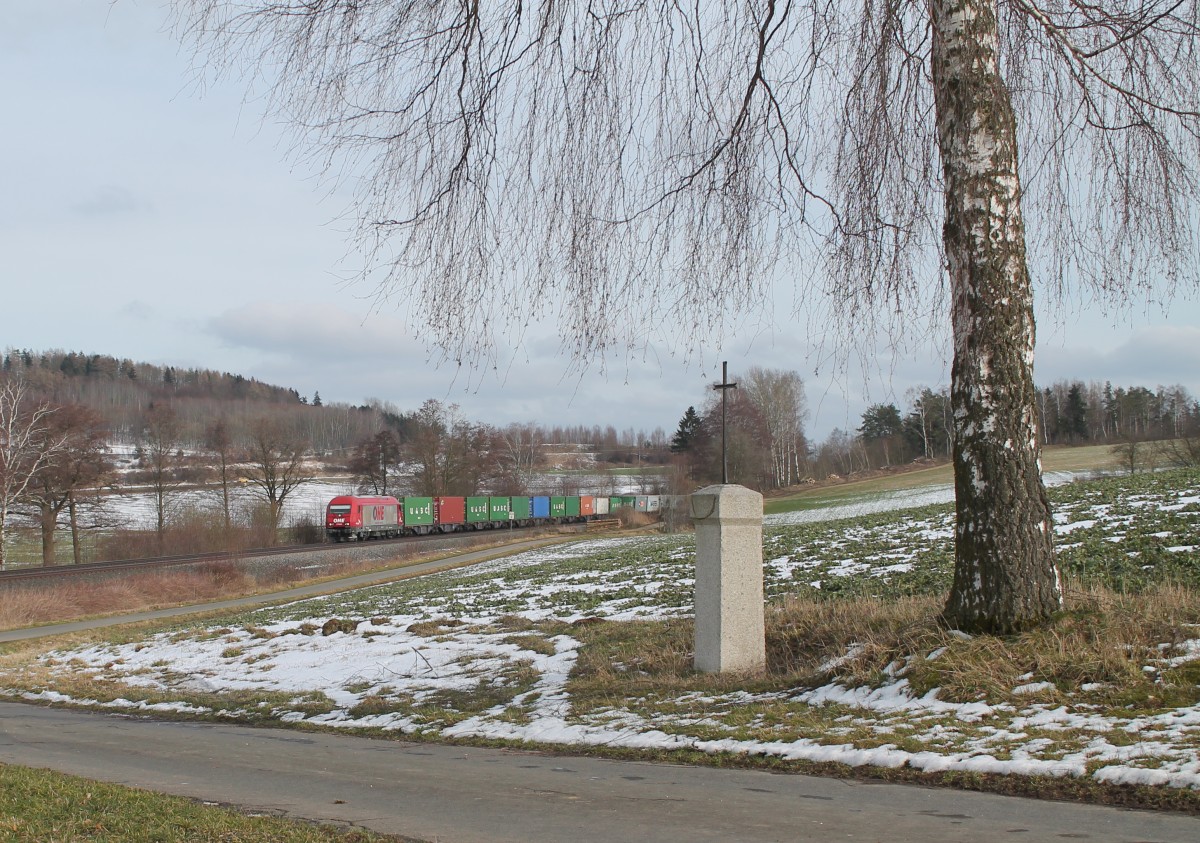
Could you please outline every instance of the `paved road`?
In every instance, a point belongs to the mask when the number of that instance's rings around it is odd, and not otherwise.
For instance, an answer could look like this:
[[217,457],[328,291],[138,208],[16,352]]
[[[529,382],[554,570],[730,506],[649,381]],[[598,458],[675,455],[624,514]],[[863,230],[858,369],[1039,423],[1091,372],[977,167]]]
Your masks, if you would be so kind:
[[537,548],[573,540],[577,537],[543,537],[468,552],[452,554],[427,562],[380,570],[264,594],[215,602],[124,614],[107,617],[3,631],[0,631],[0,643],[25,640],[137,622],[178,617],[186,615],[244,608],[349,590],[476,563]]
[[446,843],[581,843],[707,841],[879,841],[889,843],[998,843],[1060,841],[1194,843],[1200,839],[1200,819],[927,788],[766,773],[612,761],[498,750],[417,744],[283,730],[161,721],[5,703],[0,704],[0,762],[39,767],[282,815],[355,825],[419,840]]

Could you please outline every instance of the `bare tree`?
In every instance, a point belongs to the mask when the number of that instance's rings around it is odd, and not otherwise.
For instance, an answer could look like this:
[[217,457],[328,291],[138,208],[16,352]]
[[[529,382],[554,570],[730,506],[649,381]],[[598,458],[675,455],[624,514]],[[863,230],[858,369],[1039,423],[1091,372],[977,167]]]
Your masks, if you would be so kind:
[[445,495],[444,441],[449,431],[446,415],[447,411],[440,402],[434,399],[427,399],[413,416],[410,428],[410,435],[405,443],[405,458],[413,465],[413,483],[415,492],[422,495]]
[[246,478],[267,504],[272,534],[278,530],[283,508],[287,499],[297,488],[313,479],[313,474],[306,465],[305,456],[308,451],[308,443],[271,417],[264,417],[251,422],[249,430],[249,467]]
[[24,496],[39,473],[56,458],[66,446],[67,437],[60,433],[56,435],[51,432],[51,420],[57,410],[47,402],[38,400],[31,395],[25,382],[19,379],[6,379],[0,386],[0,570],[5,566],[7,535],[13,505]]
[[1133,434],[1128,434],[1118,443],[1110,447],[1110,453],[1126,471],[1130,475],[1135,474],[1140,468],[1147,467],[1147,460],[1157,456],[1157,449],[1153,443],[1149,443]]
[[409,436],[404,443],[405,457],[412,464],[414,490],[421,495],[476,495],[482,487],[492,465],[497,438],[490,427],[468,421],[457,404],[446,404],[435,399],[427,399],[410,419]]
[[243,58],[258,78],[270,67],[272,104],[297,125],[320,166],[349,173],[363,186],[358,208],[362,247],[390,270],[378,293],[428,304],[414,319],[451,359],[490,362],[499,334],[519,339],[530,319],[559,306],[564,345],[580,360],[644,342],[670,324],[686,344],[719,342],[730,315],[761,305],[777,272],[795,280],[797,301],[827,300],[844,332],[864,336],[940,317],[948,296],[955,353],[951,387],[957,508],[956,575],[945,618],[962,629],[1010,631],[1041,622],[1061,605],[1048,505],[1040,476],[1032,374],[1034,326],[1027,245],[1045,286],[1059,293],[1074,279],[1120,301],[1151,278],[1168,287],[1190,274],[1200,141],[1197,0],[1126,0],[1098,5],[1068,0],[964,0],[651,4],[612,0],[526,4],[415,3],[404,0],[175,0],[181,32],[227,67]]
[[702,421],[689,450],[689,456],[693,458],[693,470],[697,481],[720,482],[722,475],[722,416],[726,417],[727,429],[725,440],[729,481],[757,489],[769,488],[774,485],[773,459],[767,423],[761,410],[748,391],[738,388],[727,393],[728,404],[724,415],[721,409],[721,398],[711,393],[707,396]]
[[1167,464],[1178,467],[1193,467],[1200,466],[1200,411],[1198,411],[1181,427],[1180,434],[1175,438],[1164,442],[1162,446],[1163,457]]
[[362,441],[356,448],[349,464],[350,471],[353,473],[360,492],[369,492],[380,495],[388,495],[396,492],[401,469],[402,448],[399,438],[392,429],[384,429],[368,439]]
[[81,496],[98,492],[100,486],[111,480],[111,464],[107,456],[108,433],[103,421],[95,411],[82,405],[75,404],[55,407],[41,436],[43,450],[60,441],[62,445],[35,474],[22,500],[37,509],[42,534],[42,565],[55,565],[55,533],[64,509],[68,512],[74,563],[82,562],[79,535],[77,505]]
[[219,418],[208,427],[205,434],[205,445],[209,452],[217,461],[215,469],[220,489],[225,532],[230,531],[232,520],[231,516],[230,493],[231,469],[235,454],[235,446],[228,424],[224,418]]
[[151,404],[144,415],[141,442],[141,463],[155,503],[156,531],[161,549],[173,499],[187,479],[184,461],[181,453],[182,427],[175,409],[168,403]]
[[502,488],[497,491],[507,490],[507,494],[528,494],[532,487],[536,471],[539,465],[540,447],[544,437],[540,429],[532,422],[511,424],[497,434],[497,454],[502,472],[501,482]]

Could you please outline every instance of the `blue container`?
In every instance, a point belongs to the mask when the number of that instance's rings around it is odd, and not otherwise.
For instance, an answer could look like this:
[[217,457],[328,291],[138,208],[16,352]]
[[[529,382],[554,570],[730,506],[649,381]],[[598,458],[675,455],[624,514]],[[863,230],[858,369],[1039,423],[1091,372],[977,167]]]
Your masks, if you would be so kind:
[[550,514],[550,500],[548,496],[536,496],[531,499],[532,503],[532,517],[542,519],[549,518]]

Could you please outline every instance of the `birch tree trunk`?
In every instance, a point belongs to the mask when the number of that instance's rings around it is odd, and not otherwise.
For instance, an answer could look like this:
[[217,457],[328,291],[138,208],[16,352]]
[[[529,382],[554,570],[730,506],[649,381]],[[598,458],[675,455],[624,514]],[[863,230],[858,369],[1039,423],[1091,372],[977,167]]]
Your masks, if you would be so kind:
[[999,72],[997,20],[994,0],[929,0],[934,35],[932,65],[940,150],[945,184],[944,245],[951,286],[954,351],[951,397],[957,433],[954,449],[957,524],[955,580],[944,612],[948,624],[964,631],[1006,633],[1038,624],[1061,607],[1061,590],[1052,547],[1052,521],[1040,470],[1033,376],[1034,326],[1031,285],[1027,267],[1018,170],[1016,125],[1009,94]]

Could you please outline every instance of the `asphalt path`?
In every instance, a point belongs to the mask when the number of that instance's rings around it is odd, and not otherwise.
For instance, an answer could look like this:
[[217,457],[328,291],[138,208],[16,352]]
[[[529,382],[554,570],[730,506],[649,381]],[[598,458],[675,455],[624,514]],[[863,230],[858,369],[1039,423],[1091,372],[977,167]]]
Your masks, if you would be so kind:
[[0,706],[0,762],[50,769],[282,816],[353,825],[417,840],[444,843],[610,843],[614,841],[860,841],[940,843],[1085,840],[1097,843],[1194,843],[1200,839],[1200,818],[1041,801],[941,789],[771,773],[644,763],[361,738],[351,736],[215,724],[172,722],[3,702]]
[[426,562],[385,569],[262,594],[220,601],[139,612],[10,630],[0,631],[0,643],[26,640],[138,622],[175,618],[195,614],[241,609],[350,590],[473,564],[542,547],[572,541],[578,538],[543,537],[462,553],[454,553]]

